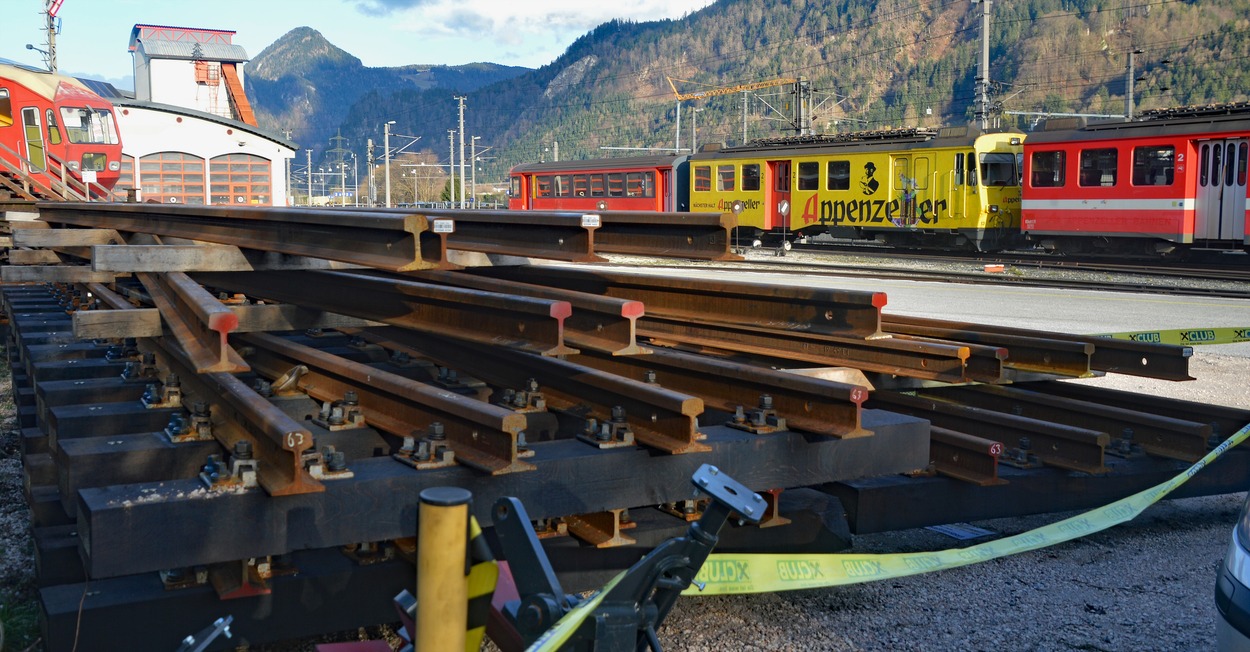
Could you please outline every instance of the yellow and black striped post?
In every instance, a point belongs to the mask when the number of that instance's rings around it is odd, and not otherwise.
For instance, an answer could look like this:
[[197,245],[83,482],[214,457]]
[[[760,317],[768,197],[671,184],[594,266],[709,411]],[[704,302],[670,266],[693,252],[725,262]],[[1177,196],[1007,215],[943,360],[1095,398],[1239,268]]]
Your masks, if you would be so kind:
[[470,491],[455,487],[432,487],[420,492],[417,557],[417,612],[415,632],[415,652],[460,652],[465,649],[468,608],[468,583],[466,575],[466,552],[468,547]]

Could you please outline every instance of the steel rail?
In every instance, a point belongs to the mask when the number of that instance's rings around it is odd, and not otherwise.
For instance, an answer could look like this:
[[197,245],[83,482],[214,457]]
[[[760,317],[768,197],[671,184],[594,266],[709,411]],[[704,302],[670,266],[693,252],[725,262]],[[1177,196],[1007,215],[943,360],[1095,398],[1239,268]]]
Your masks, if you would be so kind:
[[228,334],[238,328],[238,316],[180,271],[162,274],[141,273],[137,275],[155,306],[160,312],[168,333],[174,337],[197,373],[221,372],[236,373],[247,371],[248,367],[228,343]]
[[40,220],[56,224],[113,229],[124,232],[138,232],[344,262],[393,271],[452,267],[447,261],[442,237],[432,232],[424,217],[351,210],[172,206],[159,204],[39,203]]
[[[178,374],[185,386],[184,393],[188,396],[196,396],[208,403],[214,416],[213,436],[230,451],[238,440],[245,439],[252,443],[254,452],[262,462],[258,474],[258,482],[271,495],[288,495],[324,491],[324,486],[308,474],[302,463],[301,454],[313,445],[311,433],[230,373],[220,372],[201,374],[193,372],[194,364],[175,339],[161,337],[153,340],[165,354],[166,367]],[[127,299],[100,284],[88,284],[87,290],[103,303],[117,310],[136,309]]]
[[529,266],[505,268],[478,268],[473,272],[525,282],[644,302],[648,316],[761,326],[780,331],[830,334],[869,339],[883,337],[881,330],[881,309],[886,303],[886,294],[878,292],[865,292],[777,285],[739,281],[716,281],[600,270],[588,271],[552,266]]
[[858,437],[872,434],[861,426],[861,405],[868,398],[868,387],[818,379],[752,365],[657,348],[650,356],[618,357],[588,354],[571,357],[570,361],[624,377],[661,386],[698,397],[707,405],[733,414],[740,408],[747,413],[759,409],[764,395],[777,416],[784,419],[787,428],[835,437]]
[[637,441],[664,452],[676,454],[706,451],[707,447],[699,442],[697,419],[704,410],[703,401],[687,394],[610,374],[585,366],[550,357],[542,357],[510,349],[490,348],[450,339],[420,334],[404,329],[388,327],[370,330],[363,337],[391,348],[398,346],[499,388],[524,389],[531,379],[538,383],[549,406],[562,410],[574,410],[600,422],[611,422],[614,408],[623,408],[626,420]]
[[1090,401],[1052,396],[1016,387],[977,386],[924,390],[921,394],[986,409],[1106,432],[1113,438],[1113,445],[1136,446],[1153,455],[1191,462],[1198,461],[1205,453],[1213,430],[1210,425],[1192,421],[1148,414],[1136,410],[1104,405]]
[[409,274],[414,279],[497,293],[567,302],[574,308],[564,323],[566,341],[580,349],[597,351],[619,355],[633,355],[649,353],[649,349],[636,345],[636,320],[646,312],[642,302],[604,296],[458,272],[432,270]]
[[1193,380],[1188,371],[1192,347],[1144,343],[1087,335],[1057,333],[1035,330],[965,323],[887,314],[883,319],[884,327],[891,332],[909,333],[915,330],[940,331],[955,339],[993,344],[1010,341],[1012,337],[1034,338],[1040,340],[1062,340],[1095,346],[1090,358],[1091,370],[1167,380]]
[[564,321],[571,313],[571,305],[565,301],[512,296],[478,290],[429,284],[406,279],[334,271],[197,273],[192,278],[204,284],[246,294],[252,297],[299,305],[422,331],[427,333],[491,344],[522,348],[546,355],[564,355],[578,352],[564,344]]
[[930,340],[965,343],[972,342],[1007,350],[1007,354],[1001,365],[1022,372],[1052,374],[1075,378],[1091,377],[1092,356],[1095,349],[1092,344],[1072,341],[1058,338],[1028,337],[1016,335],[996,335],[988,338],[977,332],[932,326],[902,324],[895,321],[893,316],[888,315],[883,318],[892,335],[905,338],[926,338]]
[[936,426],[930,426],[930,454],[936,473],[981,486],[993,486],[1007,483],[998,477],[998,458],[1004,446],[999,442]]
[[872,396],[867,407],[884,409],[926,419],[936,426],[975,436],[1001,441],[1022,458],[1022,462],[1029,464],[1033,456],[1047,464],[1061,468],[1100,475],[1108,471],[1104,463],[1109,436],[1103,432],[996,412],[923,396],[914,396],[892,392],[876,392]]
[[740,353],[784,360],[809,366],[847,366],[869,372],[951,383],[959,383],[975,380],[986,382],[1002,382],[1001,366],[997,372],[971,378],[966,362],[970,355],[969,347],[946,343],[931,343],[889,339],[870,340],[805,333],[794,333],[732,325],[645,317],[638,325],[639,334],[655,345],[677,345],[709,352]]
[[596,252],[601,253],[656,257],[673,257],[717,261],[738,261],[744,258],[731,252],[731,234],[737,226],[737,216],[730,213],[659,213],[640,211],[601,211],[602,224],[594,233],[594,245]]
[[417,431],[427,431],[434,421],[444,425],[447,445],[455,452],[456,461],[491,474],[533,470],[535,466],[519,458],[518,441],[527,429],[527,415],[465,397],[458,394],[271,335],[258,333],[238,336],[238,340],[249,345],[247,359],[260,374],[273,381],[301,364],[308,370],[298,377],[297,388],[321,401],[341,400],[348,390],[356,393],[367,424],[400,437],[412,436]]

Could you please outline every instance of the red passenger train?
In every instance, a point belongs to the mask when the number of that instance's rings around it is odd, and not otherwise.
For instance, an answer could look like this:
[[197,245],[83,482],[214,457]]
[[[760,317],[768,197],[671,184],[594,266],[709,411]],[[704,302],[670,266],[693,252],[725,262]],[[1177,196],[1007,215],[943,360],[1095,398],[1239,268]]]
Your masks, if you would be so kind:
[[[1250,161],[1250,103],[1149,111],[1132,121],[1087,122],[1071,118],[1050,119],[1041,130],[1023,135],[1022,164],[1004,182],[1019,191],[1020,209],[1013,221],[1003,220],[1002,237],[991,241],[991,248],[1039,248],[1062,253],[1095,252],[1122,255],[1167,255],[1197,248],[1250,251],[1250,221],[1247,217],[1247,166]],[[729,153],[748,149],[767,159],[768,145],[688,156],[652,156],[520,165],[513,169],[509,206],[519,210],[690,210],[695,162],[723,158]],[[906,245],[944,249],[953,245],[949,232],[919,226],[885,232]],[[962,176],[975,180],[975,171],[954,168],[955,164],[939,158],[927,176],[937,185]],[[933,144],[914,139],[882,144],[896,158]],[[834,145],[810,144],[811,156],[835,156]],[[739,223],[759,234],[769,232],[746,213]],[[810,235],[821,229],[813,227],[786,236]],[[786,181],[796,190],[801,182],[797,178]],[[892,242],[877,233],[875,242]],[[866,232],[857,236],[872,240],[875,235]]]
[[1250,104],[1174,109],[1149,112],[1133,122],[1112,121],[1084,124],[1078,119],[1050,119],[1043,131],[1030,134],[1025,142],[1022,233],[1028,240],[1047,249],[1068,252],[1167,253],[1192,247],[1227,249],[1250,247],[1250,223],[1247,219],[1247,165],[1250,136]]
[[90,184],[91,195],[105,195],[118,182],[121,167],[122,145],[112,105],[75,78],[8,62],[0,62],[0,174],[10,183],[20,175],[32,175],[35,184],[47,185],[69,178]]

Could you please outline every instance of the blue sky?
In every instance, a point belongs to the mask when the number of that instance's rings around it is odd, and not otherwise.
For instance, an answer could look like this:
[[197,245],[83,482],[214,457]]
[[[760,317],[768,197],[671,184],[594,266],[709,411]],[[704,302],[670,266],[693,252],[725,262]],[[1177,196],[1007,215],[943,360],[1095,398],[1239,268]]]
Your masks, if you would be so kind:
[[[394,66],[410,64],[460,64],[479,61],[539,68],[555,59],[579,36],[600,23],[615,18],[643,21],[679,17],[710,4],[712,0],[632,0],[623,4],[585,0],[325,0],[65,0],[59,12],[63,27],[57,38],[58,68],[63,72],[121,82],[132,74],[132,60],[127,48],[131,28],[137,23],[234,30],[234,42],[243,46],[251,57],[294,27],[309,26],[321,32],[333,44],[360,58],[366,66]],[[45,49],[44,15],[45,0],[0,0],[5,5],[0,27],[0,57],[42,67],[41,54],[25,48],[28,43]]]

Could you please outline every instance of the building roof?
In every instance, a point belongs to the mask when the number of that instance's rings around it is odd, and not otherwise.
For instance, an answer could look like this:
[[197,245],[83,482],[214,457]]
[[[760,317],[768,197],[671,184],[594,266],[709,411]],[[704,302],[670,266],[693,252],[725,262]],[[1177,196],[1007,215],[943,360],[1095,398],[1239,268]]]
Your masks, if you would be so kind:
[[147,57],[153,59],[166,59],[199,60],[226,62],[247,62],[249,58],[244,48],[238,45],[219,43],[203,43],[187,41],[171,41],[155,39],[157,40],[140,40],[135,51],[141,51]]
[[130,107],[155,111],[184,116],[217,123],[228,127],[264,138],[287,148],[298,151],[299,146],[295,143],[282,137],[276,132],[221,116],[179,106],[129,98],[120,97],[107,98],[117,107]]
[[179,42],[184,41],[188,42],[230,44],[235,31],[211,29],[143,24],[136,24],[132,29],[129,46],[130,51],[134,50],[137,41],[147,41],[162,40]]

